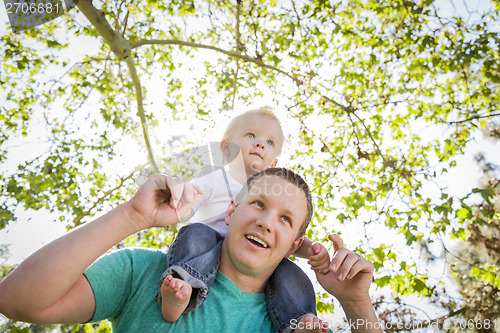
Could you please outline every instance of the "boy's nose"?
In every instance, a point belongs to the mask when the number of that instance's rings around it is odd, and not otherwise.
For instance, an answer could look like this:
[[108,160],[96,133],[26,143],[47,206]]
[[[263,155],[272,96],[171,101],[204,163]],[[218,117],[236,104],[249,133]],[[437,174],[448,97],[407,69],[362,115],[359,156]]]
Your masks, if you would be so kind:
[[264,149],[265,146],[264,145],[261,141],[257,141],[255,144],[256,149],[257,148],[261,148]]

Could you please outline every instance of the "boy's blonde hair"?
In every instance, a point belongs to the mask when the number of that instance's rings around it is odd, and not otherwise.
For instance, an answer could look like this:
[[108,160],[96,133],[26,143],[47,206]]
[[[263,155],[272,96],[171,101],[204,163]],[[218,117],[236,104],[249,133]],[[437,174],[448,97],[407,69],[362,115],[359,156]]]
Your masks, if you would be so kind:
[[280,134],[283,140],[281,144],[278,148],[278,155],[281,154],[282,148],[284,141],[284,136],[280,121],[273,112],[273,108],[268,106],[264,106],[257,109],[249,110],[231,119],[225,131],[222,139],[229,141],[229,137],[233,128],[234,128],[235,124],[247,115],[252,114],[258,114],[269,117],[275,121],[279,125],[281,133]]

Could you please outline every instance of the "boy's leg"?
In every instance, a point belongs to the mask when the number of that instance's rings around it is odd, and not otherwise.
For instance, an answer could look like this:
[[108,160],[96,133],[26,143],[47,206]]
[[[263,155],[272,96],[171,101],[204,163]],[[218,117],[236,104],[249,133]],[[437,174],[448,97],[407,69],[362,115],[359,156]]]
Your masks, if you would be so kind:
[[164,280],[160,290],[162,298],[161,299],[162,303],[161,308],[164,319],[170,322],[177,321],[186,308],[190,299],[192,292],[192,287],[186,282],[180,279],[175,279],[172,275],[168,275]]
[[[190,312],[203,303],[207,296],[209,289],[213,283],[218,269],[221,248],[223,237],[212,228],[200,223],[192,223],[181,228],[176,238],[167,253],[167,268],[157,285],[161,287],[165,278],[169,275],[187,282],[192,288],[192,294],[186,309],[184,312]],[[161,289],[157,295],[158,305],[162,305]]]
[[296,265],[287,259],[283,259],[269,279],[266,286],[266,300],[269,313],[274,326],[277,333],[287,333],[292,331],[292,324],[299,322],[302,316],[308,313],[316,315],[316,299],[314,289],[310,280],[304,272]]

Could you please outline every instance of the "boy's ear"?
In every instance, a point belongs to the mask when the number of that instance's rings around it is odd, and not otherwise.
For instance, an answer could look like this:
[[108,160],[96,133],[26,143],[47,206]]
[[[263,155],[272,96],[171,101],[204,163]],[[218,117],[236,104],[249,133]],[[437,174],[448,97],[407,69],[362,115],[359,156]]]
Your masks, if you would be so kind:
[[225,219],[225,224],[229,226],[230,221],[233,213],[234,213],[235,208],[235,204],[234,200],[231,200],[228,206]]
[[278,160],[279,159],[275,159],[271,165],[270,167],[272,168],[276,167]]
[[221,142],[220,147],[223,153],[228,153],[229,151],[229,143],[227,139],[223,139]]
[[304,236],[302,236],[295,240],[285,258],[287,258],[298,250],[302,244],[303,240],[304,240]]

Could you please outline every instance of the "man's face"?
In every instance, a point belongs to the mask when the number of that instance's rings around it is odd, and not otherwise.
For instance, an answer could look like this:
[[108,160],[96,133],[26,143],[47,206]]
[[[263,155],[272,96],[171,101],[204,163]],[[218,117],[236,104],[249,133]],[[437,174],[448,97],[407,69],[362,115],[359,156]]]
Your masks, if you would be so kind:
[[229,228],[224,244],[221,265],[248,275],[261,275],[266,278],[271,274],[282,259],[287,257],[299,248],[304,237],[296,238],[306,216],[307,200],[305,193],[295,185],[288,181],[276,176],[262,176],[253,183],[247,195],[236,208],[230,205],[226,219]]
[[280,125],[273,118],[257,113],[251,113],[240,118],[231,131],[229,138],[230,143],[239,145],[247,175],[248,176],[261,171],[271,166],[271,165],[277,157],[283,143],[283,139]]

